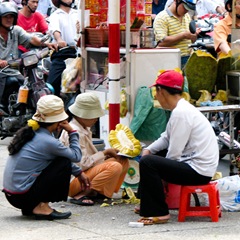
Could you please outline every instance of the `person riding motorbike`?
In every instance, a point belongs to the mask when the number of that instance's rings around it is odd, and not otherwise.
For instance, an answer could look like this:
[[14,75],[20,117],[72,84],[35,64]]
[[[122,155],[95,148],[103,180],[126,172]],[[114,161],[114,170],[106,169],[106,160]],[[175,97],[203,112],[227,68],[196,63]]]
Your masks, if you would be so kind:
[[1,105],[5,87],[6,89],[9,84],[16,84],[16,91],[21,85],[23,80],[23,76],[19,75],[15,77],[15,80],[11,79],[11,81],[8,79],[11,77],[6,77],[5,75],[1,75],[1,68],[5,68],[8,64],[8,61],[14,59],[18,58],[18,45],[21,44],[27,46],[30,44],[41,47],[47,47],[51,49],[57,50],[57,44],[53,43],[45,43],[41,42],[41,39],[35,36],[32,36],[19,26],[16,26],[17,22],[18,14],[18,10],[16,5],[12,3],[8,2],[4,2],[0,4],[0,101]]
[[[48,25],[44,17],[41,13],[37,12],[36,12],[38,5],[38,0],[22,0],[22,4],[23,8],[19,11],[18,16],[17,25],[22,27],[25,31],[32,33],[32,32],[36,32],[44,34],[46,34],[48,30]],[[23,53],[28,51],[30,49],[25,48],[24,46],[20,45],[19,47],[20,53]]]
[[196,0],[175,0],[167,9],[160,12],[156,17],[154,21],[153,26],[155,37],[156,42],[157,40],[157,47],[170,47],[179,48],[181,51],[181,64],[183,68],[188,59],[190,55],[190,51],[188,45],[197,40],[198,29],[194,35],[189,30],[189,24],[191,20],[190,16],[188,13],[189,10],[195,10],[196,4]]
[[218,22],[214,28],[214,35],[213,37],[214,41],[214,45],[215,49],[218,53],[222,52],[226,54],[231,50],[231,47],[228,38],[229,35],[231,35],[232,23],[232,7],[234,7],[236,11],[236,28],[239,28],[240,26],[240,0],[237,0],[235,6],[232,6],[232,0],[225,0],[225,8],[228,13],[223,19]]
[[[52,36],[53,42],[58,44],[58,46],[61,51],[55,52],[51,55],[51,60],[52,62],[47,81],[49,83],[53,86],[55,91],[55,95],[60,96],[61,86],[61,75],[63,71],[66,67],[65,60],[68,58],[76,58],[77,54],[76,47],[76,43],[77,35],[80,30],[77,10],[73,9],[74,4],[74,0],[52,0],[54,6],[59,8],[51,14],[49,18],[49,30]],[[62,47],[65,50],[61,50]],[[68,46],[68,48],[64,48]]]

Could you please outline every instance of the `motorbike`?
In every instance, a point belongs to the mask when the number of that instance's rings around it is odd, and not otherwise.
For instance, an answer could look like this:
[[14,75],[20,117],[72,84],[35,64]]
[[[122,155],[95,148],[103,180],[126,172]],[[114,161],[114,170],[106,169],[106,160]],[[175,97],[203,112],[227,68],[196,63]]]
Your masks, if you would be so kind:
[[219,18],[215,16],[210,16],[212,17],[204,17],[200,19],[191,21],[189,26],[190,32],[194,34],[196,32],[196,28],[200,28],[201,30],[200,34],[198,34],[197,40],[192,44],[189,47],[193,49],[193,50],[197,50],[200,49],[200,50],[209,52],[213,57],[217,58],[217,54],[214,48],[214,42],[212,36],[214,25],[215,24],[219,21]]
[[38,64],[43,58],[47,56],[49,52],[49,48],[43,48],[38,51],[34,50],[22,54],[20,58],[11,60],[8,61],[8,65],[4,68],[0,70],[0,76],[2,83],[4,80],[5,84],[3,90],[2,97],[0,107],[0,136],[1,140],[7,137],[13,136],[21,127],[25,126],[27,122],[32,116],[35,112],[36,108],[36,104],[39,98],[44,95],[52,94],[51,87],[45,83],[43,73],[41,69]]

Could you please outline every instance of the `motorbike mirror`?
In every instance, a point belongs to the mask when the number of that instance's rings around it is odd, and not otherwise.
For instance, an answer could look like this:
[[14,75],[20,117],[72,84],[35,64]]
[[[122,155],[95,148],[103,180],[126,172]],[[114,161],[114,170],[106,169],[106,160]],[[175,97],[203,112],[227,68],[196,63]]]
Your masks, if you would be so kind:
[[191,21],[189,25],[189,29],[192,34],[195,34],[196,32],[196,24],[195,20],[191,20]]

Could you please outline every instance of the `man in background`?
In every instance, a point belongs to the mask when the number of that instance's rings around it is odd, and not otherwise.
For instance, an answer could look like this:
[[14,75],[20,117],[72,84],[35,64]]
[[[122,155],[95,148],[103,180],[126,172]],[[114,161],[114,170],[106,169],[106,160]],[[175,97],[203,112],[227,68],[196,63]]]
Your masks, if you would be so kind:
[[[41,13],[37,12],[36,11],[36,10],[38,6],[38,0],[23,0],[22,2],[23,8],[19,11],[18,16],[17,25],[22,27],[23,29],[29,33],[33,33],[36,32],[44,34],[46,34],[48,30],[48,25],[45,19]],[[30,49],[27,49],[21,45],[19,47],[20,54],[28,51]]]

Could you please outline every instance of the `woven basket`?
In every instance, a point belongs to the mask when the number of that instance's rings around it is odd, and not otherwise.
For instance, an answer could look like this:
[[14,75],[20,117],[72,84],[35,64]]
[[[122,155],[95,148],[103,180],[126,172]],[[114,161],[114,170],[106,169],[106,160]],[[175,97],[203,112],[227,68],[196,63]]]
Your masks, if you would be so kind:
[[85,40],[85,44],[86,46],[95,47],[108,47],[108,29],[103,29],[89,28],[85,28],[85,34],[86,32]]

